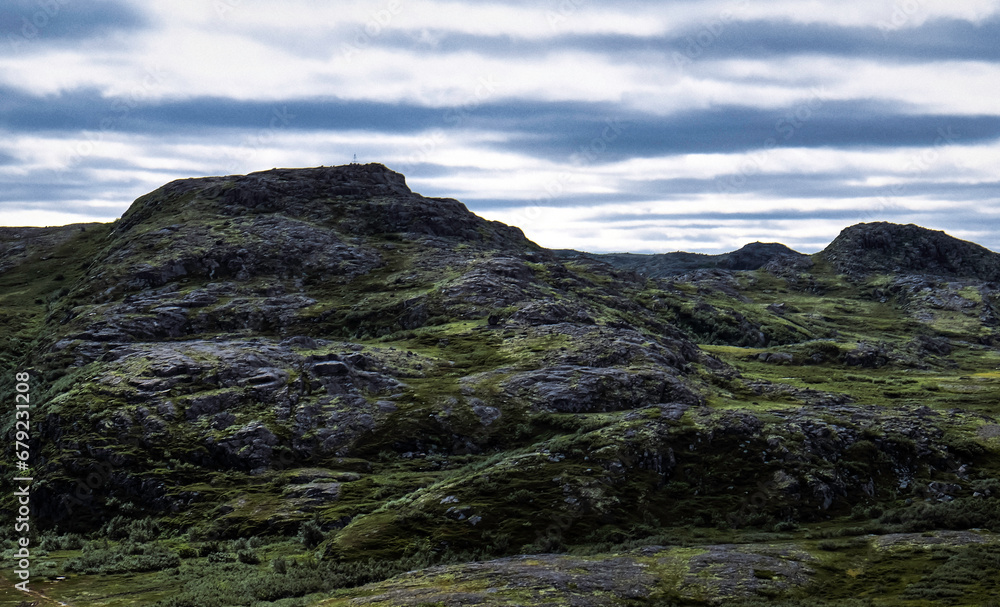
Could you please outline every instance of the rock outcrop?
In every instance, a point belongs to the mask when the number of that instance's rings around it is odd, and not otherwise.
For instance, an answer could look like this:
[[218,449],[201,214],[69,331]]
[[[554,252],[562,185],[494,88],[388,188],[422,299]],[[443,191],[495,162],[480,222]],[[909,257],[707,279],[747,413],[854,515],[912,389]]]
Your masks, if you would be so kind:
[[880,222],[854,225],[846,229],[818,255],[832,263],[840,272],[853,276],[866,276],[874,273],[899,274],[923,274],[943,277],[974,278],[984,281],[1000,281],[1000,255],[976,244],[952,237],[941,231],[932,230],[911,224],[903,225]]

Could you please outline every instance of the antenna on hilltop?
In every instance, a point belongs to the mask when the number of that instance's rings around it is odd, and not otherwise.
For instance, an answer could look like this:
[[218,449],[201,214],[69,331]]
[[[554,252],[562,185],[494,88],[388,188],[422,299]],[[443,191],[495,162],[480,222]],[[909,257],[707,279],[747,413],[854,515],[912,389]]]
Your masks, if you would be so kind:
[[351,163],[352,164],[357,164],[357,155],[355,154],[353,155],[353,159]]

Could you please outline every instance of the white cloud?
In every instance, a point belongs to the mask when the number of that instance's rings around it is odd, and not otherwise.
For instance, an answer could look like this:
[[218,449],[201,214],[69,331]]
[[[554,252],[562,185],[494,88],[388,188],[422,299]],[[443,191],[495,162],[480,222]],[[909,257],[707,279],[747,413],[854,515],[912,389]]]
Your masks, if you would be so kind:
[[806,55],[768,59],[747,59],[703,60],[687,68],[689,76],[681,81],[683,91],[694,102],[722,104],[750,105],[768,108],[788,107],[817,97],[824,102],[864,99],[898,104],[899,110],[917,113],[994,114],[995,82],[1000,81],[1000,66],[978,61],[927,61],[922,63],[883,61],[866,58],[832,57]]
[[3,209],[4,225],[9,226],[39,227],[58,226],[76,223],[105,222],[111,221],[118,217],[118,214],[90,215],[65,211],[31,210],[26,209],[22,210],[16,208],[16,201],[11,207]]
[[[680,250],[714,253],[732,251],[752,241],[781,242],[801,252],[812,253],[826,246],[843,228],[856,223],[886,220],[905,223],[915,221],[931,226],[959,210],[972,216],[980,211],[974,204],[958,205],[949,200],[907,199],[889,207],[876,198],[846,200],[830,199],[769,199],[744,196],[693,196],[689,199],[664,201],[657,203],[619,203],[580,207],[527,206],[480,212],[483,217],[520,226],[530,240],[551,248],[570,248],[595,252],[668,252]],[[972,230],[982,243],[991,244],[992,234]],[[812,215],[824,211],[842,211],[835,219]],[[754,218],[747,214],[764,214],[767,218]]]

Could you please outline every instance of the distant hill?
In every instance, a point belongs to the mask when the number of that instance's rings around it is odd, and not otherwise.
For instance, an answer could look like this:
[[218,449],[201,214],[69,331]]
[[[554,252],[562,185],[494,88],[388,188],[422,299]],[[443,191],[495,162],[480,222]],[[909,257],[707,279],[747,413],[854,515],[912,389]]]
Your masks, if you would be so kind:
[[753,242],[736,251],[715,255],[685,252],[677,252],[658,254],[643,254],[621,253],[598,254],[588,253],[572,250],[555,250],[556,254],[565,259],[584,257],[605,262],[617,268],[636,272],[649,278],[661,278],[681,275],[693,271],[701,269],[756,270],[773,261],[801,262],[809,257],[779,243],[769,243]]
[[669,278],[704,269],[718,269],[744,271],[762,269],[779,270],[784,267],[801,269],[810,266],[814,257],[829,262],[841,273],[859,278],[873,274],[929,275],[951,278],[974,278],[987,281],[1000,281],[1000,254],[974,243],[955,238],[942,231],[933,230],[912,224],[903,225],[884,222],[858,224],[847,228],[821,252],[813,256],[802,254],[780,243],[750,243],[736,251],[715,255],[686,252],[654,254],[612,253],[598,254],[566,249],[553,251],[562,259],[586,258],[606,263],[618,269],[635,272],[650,278]]

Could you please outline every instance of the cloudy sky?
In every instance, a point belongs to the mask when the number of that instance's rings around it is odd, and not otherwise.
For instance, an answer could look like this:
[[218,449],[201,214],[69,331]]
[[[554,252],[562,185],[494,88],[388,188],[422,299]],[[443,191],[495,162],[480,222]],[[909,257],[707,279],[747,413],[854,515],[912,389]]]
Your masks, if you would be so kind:
[[751,241],[781,241],[805,253],[819,250],[848,225],[866,221],[916,222],[1000,250],[1000,180],[1000,0],[698,0],[597,2],[593,0],[486,1],[390,0],[323,2],[255,0],[0,0],[0,225],[47,225],[116,219],[136,197],[178,177],[243,173],[280,166],[294,167],[378,161],[403,174],[416,193],[457,198],[481,216],[518,225],[539,245],[597,251],[727,251]]

